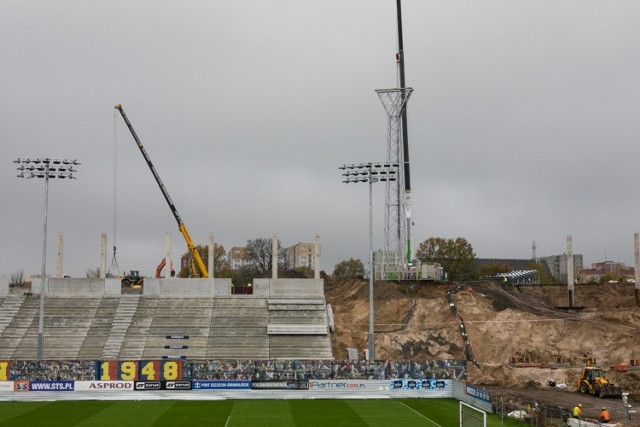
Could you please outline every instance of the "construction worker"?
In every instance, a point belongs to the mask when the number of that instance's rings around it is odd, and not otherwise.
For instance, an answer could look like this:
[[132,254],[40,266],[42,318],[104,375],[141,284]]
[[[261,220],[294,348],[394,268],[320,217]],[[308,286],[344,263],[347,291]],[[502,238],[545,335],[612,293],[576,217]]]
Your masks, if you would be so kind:
[[610,421],[610,415],[606,408],[607,407],[602,407],[602,409],[600,417],[600,422],[607,423],[611,422]]
[[581,407],[582,409],[582,404],[580,403],[574,407],[573,410],[573,416],[576,418],[581,418],[582,416],[582,412]]

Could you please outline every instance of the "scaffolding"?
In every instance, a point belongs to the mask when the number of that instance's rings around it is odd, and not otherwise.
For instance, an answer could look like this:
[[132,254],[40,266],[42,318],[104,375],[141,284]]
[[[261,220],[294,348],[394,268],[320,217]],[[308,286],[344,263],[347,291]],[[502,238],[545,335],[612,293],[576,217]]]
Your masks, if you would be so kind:
[[405,162],[403,151],[401,118],[413,88],[396,88],[375,90],[388,116],[387,153],[387,162],[398,165],[397,181],[387,182],[386,189],[385,218],[385,239],[383,268],[382,277],[393,280],[403,278],[407,267],[405,261],[409,236],[407,235],[409,226],[407,225],[410,220],[410,203],[409,194],[405,192],[404,172]]

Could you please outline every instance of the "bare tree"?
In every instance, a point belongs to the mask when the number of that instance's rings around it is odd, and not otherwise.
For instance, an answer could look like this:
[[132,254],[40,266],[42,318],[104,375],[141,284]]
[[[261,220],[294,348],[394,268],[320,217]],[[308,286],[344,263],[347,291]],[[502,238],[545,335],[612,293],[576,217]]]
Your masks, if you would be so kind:
[[14,287],[23,285],[24,281],[24,270],[20,270],[10,274],[10,286]]
[[[256,239],[249,239],[247,243],[247,247],[249,251],[249,255],[259,273],[265,273],[271,271],[273,267],[272,264],[272,239],[268,238],[258,238]],[[284,265],[285,255],[285,249],[281,245],[278,239],[278,263],[280,269]]]
[[86,269],[86,278],[91,279],[100,278],[100,267],[95,268],[97,269]]

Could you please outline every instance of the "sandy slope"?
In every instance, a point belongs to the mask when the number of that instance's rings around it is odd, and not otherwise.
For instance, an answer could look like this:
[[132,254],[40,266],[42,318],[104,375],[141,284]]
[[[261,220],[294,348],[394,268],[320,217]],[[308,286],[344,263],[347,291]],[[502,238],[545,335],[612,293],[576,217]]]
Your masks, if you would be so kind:
[[[468,379],[470,383],[504,387],[523,387],[528,384],[546,385],[549,379],[565,383],[573,390],[585,355],[595,358],[598,365],[607,367],[640,358],[640,308],[634,305],[634,287],[629,285],[577,285],[574,304],[583,310],[563,310],[556,307],[568,306],[568,292],[565,285],[511,288],[485,283],[462,284],[451,297],[459,317],[453,314],[445,295],[455,288],[450,284],[400,284],[378,281],[375,286],[375,318],[376,358],[400,360],[415,359],[466,359],[459,318],[463,319],[473,353],[481,368],[469,368]],[[326,280],[325,294],[334,311],[336,328],[333,338],[334,358],[347,357],[346,347],[366,349],[369,324],[368,281],[352,280],[336,283]],[[610,372],[611,379],[636,396],[640,395],[640,371],[623,373]],[[512,357],[528,357],[532,363],[551,364],[561,361],[571,367],[552,370],[514,368],[508,364]]]

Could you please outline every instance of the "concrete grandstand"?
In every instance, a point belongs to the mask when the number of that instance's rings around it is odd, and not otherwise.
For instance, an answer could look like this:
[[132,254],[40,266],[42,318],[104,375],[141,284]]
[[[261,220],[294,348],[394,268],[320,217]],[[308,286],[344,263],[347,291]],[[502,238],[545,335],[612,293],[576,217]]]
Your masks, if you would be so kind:
[[[234,295],[230,279],[146,279],[141,294],[123,293],[118,279],[48,278],[45,282],[44,338],[43,359],[87,360],[130,359],[333,359],[326,304],[322,279],[255,279],[251,294]],[[0,282],[0,359],[31,360],[36,359],[39,313],[39,284],[32,289],[10,288],[6,282]]]

